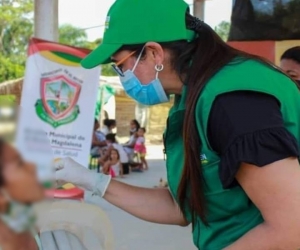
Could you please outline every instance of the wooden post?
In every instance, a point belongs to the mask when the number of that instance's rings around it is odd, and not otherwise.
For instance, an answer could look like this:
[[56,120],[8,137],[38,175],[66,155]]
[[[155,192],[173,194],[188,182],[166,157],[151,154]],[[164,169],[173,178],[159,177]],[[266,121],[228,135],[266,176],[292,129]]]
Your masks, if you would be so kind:
[[205,0],[194,0],[194,16],[199,18],[200,19],[204,21],[205,13]]
[[44,39],[49,41],[53,41],[57,42],[58,40],[59,35],[58,30],[58,0],[35,0],[34,9],[34,36],[38,38]]

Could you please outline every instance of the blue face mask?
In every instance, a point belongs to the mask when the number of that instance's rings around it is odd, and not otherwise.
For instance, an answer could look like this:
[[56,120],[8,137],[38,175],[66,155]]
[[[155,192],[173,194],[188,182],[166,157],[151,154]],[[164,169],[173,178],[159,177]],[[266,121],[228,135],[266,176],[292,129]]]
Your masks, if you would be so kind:
[[132,98],[138,102],[145,105],[153,105],[168,102],[169,100],[166,94],[158,77],[158,73],[163,70],[163,65],[155,65],[156,75],[156,79],[147,84],[142,84],[139,80],[134,73],[134,71],[140,60],[143,52],[144,48],[143,48],[132,70],[127,70],[120,78],[122,84],[127,94]]

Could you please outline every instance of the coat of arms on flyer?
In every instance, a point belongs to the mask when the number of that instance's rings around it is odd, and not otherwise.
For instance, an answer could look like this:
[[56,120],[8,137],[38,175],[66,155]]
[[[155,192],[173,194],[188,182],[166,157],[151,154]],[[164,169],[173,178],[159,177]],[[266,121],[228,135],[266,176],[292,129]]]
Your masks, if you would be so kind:
[[81,89],[81,85],[77,83],[73,80],[67,76],[66,77],[63,73],[60,75],[48,77],[42,77],[40,81],[40,87],[41,99],[37,100],[35,106],[38,117],[45,122],[49,124],[54,128],[56,128],[62,125],[70,123],[77,119],[79,112],[79,106],[77,103],[80,95]]

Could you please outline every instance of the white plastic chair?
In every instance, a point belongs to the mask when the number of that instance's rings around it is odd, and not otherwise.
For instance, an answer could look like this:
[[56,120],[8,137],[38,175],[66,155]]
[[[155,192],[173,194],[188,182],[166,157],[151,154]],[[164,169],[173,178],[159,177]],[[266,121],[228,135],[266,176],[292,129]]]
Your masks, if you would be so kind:
[[[113,240],[111,224],[106,214],[99,207],[89,204],[73,201],[64,200],[62,201],[56,201],[48,203],[47,202],[37,205],[36,209],[38,216],[37,226],[38,226],[40,232],[43,249],[50,250],[56,249],[71,250],[113,250]],[[56,245],[59,247],[52,247]]]

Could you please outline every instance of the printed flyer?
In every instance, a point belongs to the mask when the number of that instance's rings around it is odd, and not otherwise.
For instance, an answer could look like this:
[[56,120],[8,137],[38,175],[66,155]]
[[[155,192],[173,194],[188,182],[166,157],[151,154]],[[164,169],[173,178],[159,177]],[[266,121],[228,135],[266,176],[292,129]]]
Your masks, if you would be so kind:
[[33,38],[30,42],[28,52],[28,58],[26,64],[26,71],[23,85],[21,101],[21,110],[19,118],[17,138],[17,144],[23,155],[29,159],[46,166],[47,157],[43,157],[43,152],[49,155],[49,144],[52,150],[52,158],[71,157],[78,162],[87,167],[88,165],[94,121],[94,115],[99,85],[100,67],[88,70],[81,67],[80,62],[90,51],[86,49],[77,48]]

